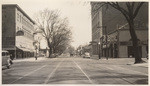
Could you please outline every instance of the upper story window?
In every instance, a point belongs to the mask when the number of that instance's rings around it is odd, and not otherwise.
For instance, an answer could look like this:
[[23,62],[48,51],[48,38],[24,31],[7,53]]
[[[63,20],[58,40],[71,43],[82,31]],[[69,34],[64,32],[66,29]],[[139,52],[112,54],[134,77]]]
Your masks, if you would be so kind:
[[19,27],[17,27],[17,32],[19,29]]
[[24,34],[25,33],[21,30],[18,30],[20,31],[17,31],[16,36],[23,36]]
[[19,21],[19,13],[17,13],[17,21]]
[[21,18],[22,18],[20,14],[20,21],[21,23]]

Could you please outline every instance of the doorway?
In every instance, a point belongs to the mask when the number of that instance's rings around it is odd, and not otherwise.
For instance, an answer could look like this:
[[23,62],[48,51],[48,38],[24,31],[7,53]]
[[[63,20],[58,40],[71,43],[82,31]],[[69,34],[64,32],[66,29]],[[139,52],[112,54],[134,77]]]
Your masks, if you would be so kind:
[[[134,53],[133,46],[128,46],[128,57],[132,57],[130,56],[134,57]],[[139,46],[139,51],[141,57],[142,55],[142,48],[143,47]]]

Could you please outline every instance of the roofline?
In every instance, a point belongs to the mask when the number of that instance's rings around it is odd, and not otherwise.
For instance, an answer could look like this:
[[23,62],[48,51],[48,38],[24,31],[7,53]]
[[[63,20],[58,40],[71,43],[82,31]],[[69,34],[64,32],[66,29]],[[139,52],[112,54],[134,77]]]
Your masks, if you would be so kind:
[[14,6],[24,14],[34,25],[35,23],[24,11],[16,4],[2,4],[2,6]]

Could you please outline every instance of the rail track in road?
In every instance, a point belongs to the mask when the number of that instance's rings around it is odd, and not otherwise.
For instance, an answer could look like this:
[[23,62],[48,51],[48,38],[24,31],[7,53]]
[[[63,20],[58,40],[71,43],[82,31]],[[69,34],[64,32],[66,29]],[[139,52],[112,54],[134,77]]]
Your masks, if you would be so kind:
[[[80,58],[70,57],[72,58],[66,57],[60,57],[62,58],[47,59],[40,61],[36,62],[32,61],[28,62],[26,61],[18,62],[14,63],[14,65],[11,69],[5,70],[2,71],[2,83],[5,84],[130,84],[130,85],[138,83],[142,80],[144,84],[147,84],[148,76],[148,74],[137,70],[142,67],[136,67],[131,66],[128,69],[129,65],[117,65],[113,63],[109,64],[107,64],[97,60],[86,59]],[[146,71],[146,67],[141,69],[145,69]],[[132,68],[133,67],[133,70],[131,70]]]

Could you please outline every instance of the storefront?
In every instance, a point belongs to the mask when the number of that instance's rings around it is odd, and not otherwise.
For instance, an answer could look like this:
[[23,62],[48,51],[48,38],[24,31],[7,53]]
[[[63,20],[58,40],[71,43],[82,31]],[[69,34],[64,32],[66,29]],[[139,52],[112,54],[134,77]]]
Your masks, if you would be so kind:
[[34,57],[34,50],[32,50],[24,48],[17,47],[16,50],[16,58],[25,58]]

